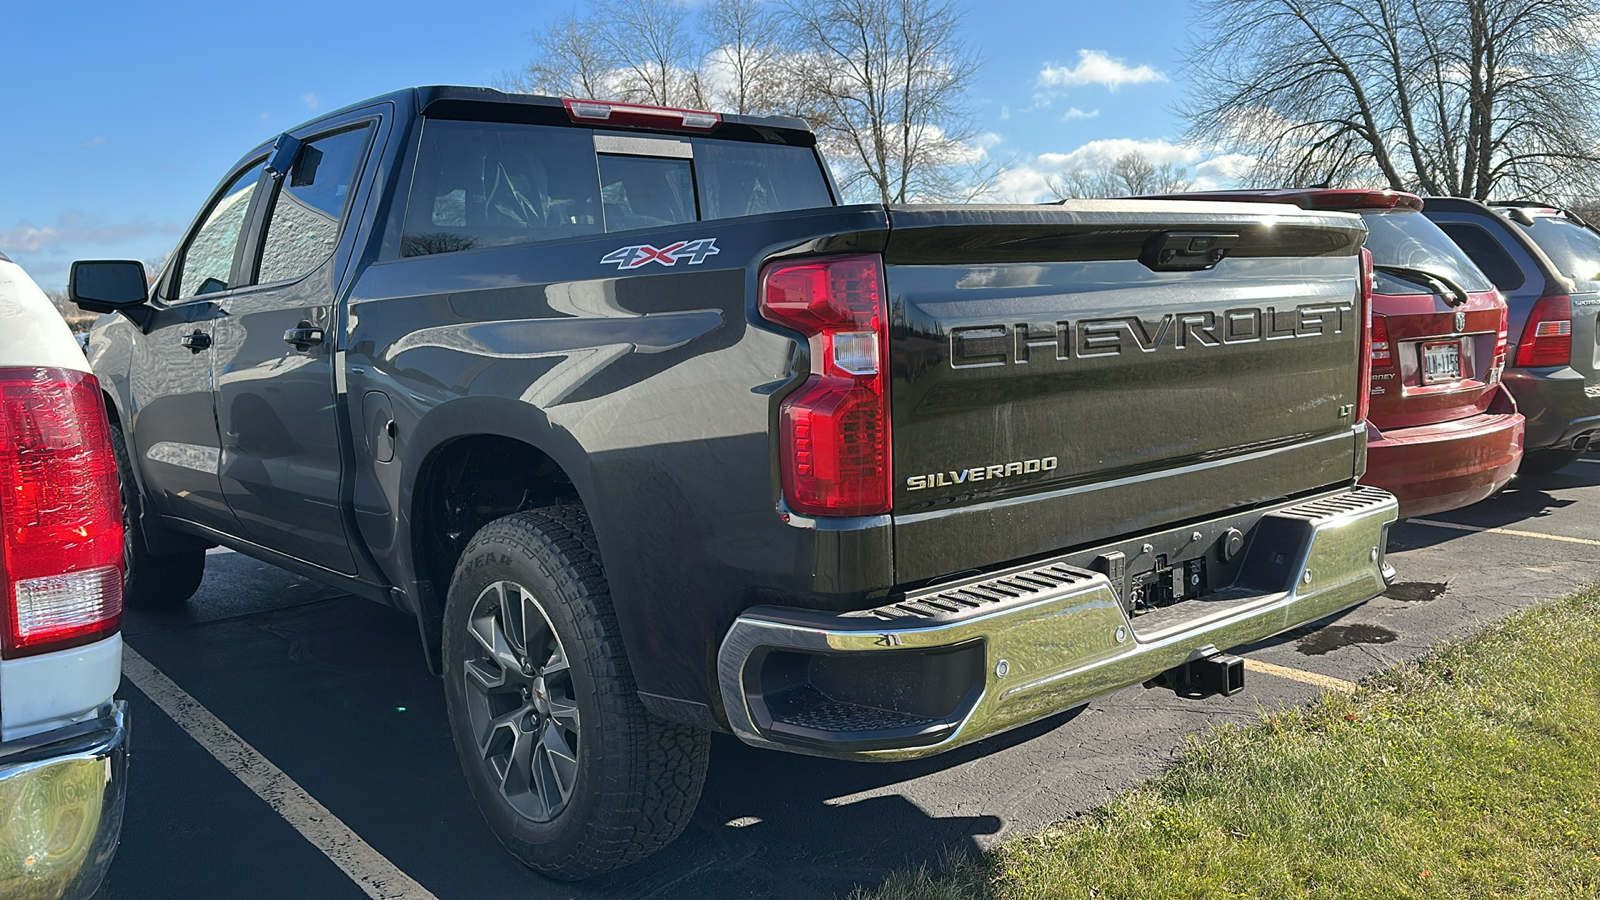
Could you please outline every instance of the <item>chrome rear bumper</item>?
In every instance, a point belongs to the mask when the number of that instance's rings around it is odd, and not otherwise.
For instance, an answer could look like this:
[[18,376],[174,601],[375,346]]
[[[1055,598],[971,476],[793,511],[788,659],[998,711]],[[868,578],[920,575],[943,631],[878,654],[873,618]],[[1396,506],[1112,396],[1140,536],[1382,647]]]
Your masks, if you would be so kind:
[[125,803],[129,725],[125,701],[111,702],[99,718],[0,745],[0,898],[86,898],[95,893],[108,870],[119,839]]
[[749,744],[815,755],[872,760],[899,760],[933,755],[1078,705],[1096,696],[1152,677],[1206,653],[1250,643],[1369,599],[1384,590],[1384,531],[1397,518],[1396,500],[1381,489],[1359,487],[1265,512],[1249,530],[1237,579],[1227,588],[1141,616],[1129,617],[1108,574],[1051,560],[924,590],[877,609],[840,615],[780,607],[753,607],[735,621],[718,651],[718,679],[729,722],[739,738]]

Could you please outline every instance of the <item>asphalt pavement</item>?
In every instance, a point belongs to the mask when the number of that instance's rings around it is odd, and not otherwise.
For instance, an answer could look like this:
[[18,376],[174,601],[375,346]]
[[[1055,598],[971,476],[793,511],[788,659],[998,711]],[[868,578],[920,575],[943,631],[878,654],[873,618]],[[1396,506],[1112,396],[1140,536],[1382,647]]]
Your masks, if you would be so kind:
[[999,838],[1034,830],[1092,808],[1171,764],[1188,735],[1214,724],[1256,722],[1264,712],[1312,700],[1322,692],[1466,634],[1481,623],[1600,578],[1600,456],[1589,455],[1553,476],[1518,477],[1503,494],[1471,508],[1408,522],[1392,531],[1389,550],[1400,579],[1386,595],[1352,611],[1235,652],[1258,664],[1236,697],[1196,701],[1135,687],[1096,700],[1087,707],[931,760],[894,764],[836,762],[752,749],[722,735],[713,740],[711,772],[694,822],[679,841],[648,861],[578,886],[548,881],[523,868],[499,847],[470,800],[447,730],[441,685],[422,665],[415,624],[401,614],[234,553],[213,550],[202,589],[181,612],[128,612],[123,632],[150,695],[126,679],[119,695],[129,701],[135,726],[129,808],[109,884],[112,898],[441,898],[834,898],[905,866],[936,865],[948,849],[971,852]]

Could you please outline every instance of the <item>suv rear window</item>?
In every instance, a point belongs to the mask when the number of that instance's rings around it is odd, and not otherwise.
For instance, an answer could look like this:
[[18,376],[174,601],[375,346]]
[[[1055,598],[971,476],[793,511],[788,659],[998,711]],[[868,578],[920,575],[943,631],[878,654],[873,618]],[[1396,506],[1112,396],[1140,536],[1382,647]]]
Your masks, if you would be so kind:
[[[1375,265],[1399,266],[1439,274],[1468,292],[1484,292],[1494,289],[1489,280],[1464,252],[1430,220],[1419,212],[1411,210],[1363,211],[1362,216],[1368,227],[1366,246],[1371,250]],[[1378,271],[1374,281],[1374,292],[1386,295],[1405,295],[1430,291],[1417,283]]]
[[1584,282],[1600,281],[1600,237],[1593,230],[1560,216],[1539,215],[1534,217],[1534,225],[1525,227],[1533,240],[1550,259],[1560,273],[1575,281]]
[[815,150],[805,147],[698,138],[638,138],[572,127],[427,119],[409,199],[401,248],[402,257],[500,246],[832,205],[832,198]]

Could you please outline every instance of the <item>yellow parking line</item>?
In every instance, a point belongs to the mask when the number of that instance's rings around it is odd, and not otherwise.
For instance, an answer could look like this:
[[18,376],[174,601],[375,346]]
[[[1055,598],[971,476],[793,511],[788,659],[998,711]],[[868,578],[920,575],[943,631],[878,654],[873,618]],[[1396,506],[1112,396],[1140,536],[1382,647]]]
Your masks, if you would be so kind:
[[1297,681],[1330,690],[1346,693],[1354,693],[1358,686],[1352,682],[1334,677],[1246,658],[1243,665],[1247,671],[1274,676]]
[[354,881],[372,900],[436,900],[435,896],[395,866],[214,715],[125,643],[123,649],[123,673],[131,682],[197,742]]
[[1494,527],[1487,528],[1434,520],[1410,519],[1410,523],[1477,533],[1490,533],[1533,538],[1592,546],[1600,546],[1600,540],[1596,540]]

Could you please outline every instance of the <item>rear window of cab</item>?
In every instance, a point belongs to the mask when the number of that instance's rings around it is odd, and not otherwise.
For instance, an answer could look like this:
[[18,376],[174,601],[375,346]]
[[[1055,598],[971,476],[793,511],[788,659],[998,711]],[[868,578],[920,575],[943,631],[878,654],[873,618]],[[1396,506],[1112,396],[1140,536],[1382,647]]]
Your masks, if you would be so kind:
[[[1450,237],[1420,212],[1408,209],[1378,211],[1364,210],[1360,213],[1368,228],[1365,246],[1372,252],[1374,264],[1416,269],[1440,275],[1471,293],[1491,291],[1494,285]],[[1374,293],[1390,296],[1431,293],[1430,288],[1389,273],[1374,272]]]
[[408,257],[502,246],[834,205],[817,152],[807,147],[708,138],[625,134],[557,126],[426,119],[405,217],[400,255]]

